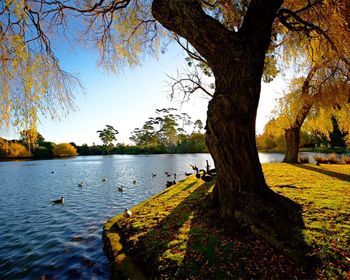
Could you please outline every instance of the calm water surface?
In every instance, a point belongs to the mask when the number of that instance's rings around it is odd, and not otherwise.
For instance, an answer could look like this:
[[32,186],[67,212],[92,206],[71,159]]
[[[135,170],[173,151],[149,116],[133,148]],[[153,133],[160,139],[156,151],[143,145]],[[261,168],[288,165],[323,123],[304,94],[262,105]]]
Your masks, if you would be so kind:
[[[72,159],[58,160],[7,162],[0,162],[0,279],[40,279],[43,275],[48,279],[52,278],[61,279],[109,279],[108,261],[104,253],[101,237],[103,224],[107,219],[163,190],[167,179],[165,171],[178,174],[177,178],[182,179],[185,171],[190,171],[189,163],[204,166],[206,158],[212,163],[209,154],[193,154],[189,155],[167,155],[133,156],[124,155],[110,156],[77,157]],[[61,197],[65,197],[65,205],[53,205],[50,201]],[[119,185],[125,185],[123,195],[116,190]],[[78,187],[80,182],[84,183],[83,189]],[[157,177],[152,177],[152,173],[157,173]],[[107,182],[102,182],[102,178],[106,178]],[[137,184],[132,184],[135,179]]]
[[[78,157],[72,159],[8,162],[0,162],[0,279],[39,279],[44,276],[48,279],[109,279],[109,268],[108,261],[103,251],[102,234],[103,223],[113,216],[163,190],[167,179],[165,172],[177,173],[177,178],[182,180],[185,171],[190,171],[188,164],[195,164],[203,168],[207,159],[212,165],[212,160],[209,154],[189,154],[185,155],[125,155]],[[261,153],[260,158],[261,162],[276,162],[282,160],[283,154],[265,154]],[[64,205],[53,205],[51,201],[62,196],[66,197]],[[125,186],[123,195],[116,190],[120,184]],[[77,186],[80,182],[84,183],[83,189]],[[158,173],[154,178],[151,173]],[[102,183],[102,178],[108,180]],[[137,184],[132,184],[135,179]]]

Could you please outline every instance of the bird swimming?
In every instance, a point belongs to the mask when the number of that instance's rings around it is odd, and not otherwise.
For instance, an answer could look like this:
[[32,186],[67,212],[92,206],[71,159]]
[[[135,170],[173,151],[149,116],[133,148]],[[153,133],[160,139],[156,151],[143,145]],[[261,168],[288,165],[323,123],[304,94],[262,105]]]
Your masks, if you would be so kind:
[[102,182],[106,182],[108,180],[106,178],[102,178]]
[[52,203],[55,204],[64,204],[64,197],[62,196],[61,198],[56,200],[52,200]]
[[78,187],[82,188],[83,186],[83,182],[79,182],[81,183],[78,183]]
[[135,180],[133,180],[133,184],[136,184],[138,182]]
[[185,175],[188,176],[192,175],[192,173],[190,172],[185,172]]
[[125,208],[124,211],[123,216],[126,218],[128,218],[132,216],[132,212],[129,210]]
[[158,175],[154,173],[153,174],[152,172],[152,177],[154,177]]
[[166,186],[167,188],[171,186],[176,184],[176,183],[175,179],[174,181],[168,181],[166,182]]
[[118,188],[117,188],[119,192],[121,192],[122,194],[123,190],[123,185],[120,185],[120,188],[118,185]]

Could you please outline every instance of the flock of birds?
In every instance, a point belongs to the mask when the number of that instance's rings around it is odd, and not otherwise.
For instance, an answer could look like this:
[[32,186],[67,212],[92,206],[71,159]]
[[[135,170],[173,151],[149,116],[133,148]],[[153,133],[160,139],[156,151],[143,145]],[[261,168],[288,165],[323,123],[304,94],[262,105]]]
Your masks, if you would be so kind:
[[[214,169],[210,169],[210,166],[207,159],[206,164],[206,169],[200,169],[195,165],[189,165],[195,173],[195,175],[197,179],[201,179],[206,182],[210,182],[216,174],[216,170]],[[177,173],[171,173],[167,171],[163,172],[167,178],[170,178],[172,175],[174,179],[166,182],[166,186],[167,188],[171,186],[176,184],[177,177]],[[61,198],[54,200],[50,201],[54,204],[64,204],[64,198],[62,195]],[[132,212],[129,210],[125,208],[123,214],[124,218],[128,218],[132,216]],[[117,186],[117,191],[121,193],[123,193],[125,189],[125,185],[119,185],[121,186]],[[84,182],[82,181],[76,185],[80,188],[84,188]],[[193,175],[193,172],[185,172],[185,175],[188,176]],[[156,173],[152,173],[152,178],[156,177],[157,175]],[[136,185],[138,181],[134,180],[133,180],[132,184]],[[106,182],[107,180],[106,178],[102,178],[102,182]],[[53,174],[56,172],[52,171],[51,173]]]

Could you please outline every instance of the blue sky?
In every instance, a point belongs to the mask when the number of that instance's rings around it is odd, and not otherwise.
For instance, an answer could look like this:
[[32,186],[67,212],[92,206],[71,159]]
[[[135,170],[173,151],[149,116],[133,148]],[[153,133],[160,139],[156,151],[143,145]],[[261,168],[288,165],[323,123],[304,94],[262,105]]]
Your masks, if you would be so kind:
[[[56,49],[56,53],[60,60],[64,69],[79,77],[85,89],[85,94],[76,94],[75,99],[77,110],[72,112],[65,118],[60,121],[53,121],[49,119],[42,118],[38,128],[47,141],[52,141],[57,143],[72,142],[83,144],[101,143],[98,137],[97,130],[103,129],[106,124],[112,125],[119,131],[118,142],[130,143],[130,133],[134,128],[139,127],[150,117],[154,115],[157,108],[175,107],[189,114],[193,120],[200,119],[205,122],[208,100],[195,96],[191,101],[180,106],[180,99],[171,101],[169,97],[169,87],[167,83],[167,74],[175,76],[176,70],[185,65],[184,53],[176,44],[169,46],[167,51],[157,58],[148,56],[137,68],[122,68],[118,74],[109,74],[96,66],[97,56],[91,51],[87,51],[80,48],[73,51],[66,48]],[[282,79],[278,79],[270,84],[263,84],[257,120],[257,131],[262,132],[263,128],[269,117],[274,105],[274,100],[282,90]],[[11,130],[3,135],[7,138],[17,137]]]

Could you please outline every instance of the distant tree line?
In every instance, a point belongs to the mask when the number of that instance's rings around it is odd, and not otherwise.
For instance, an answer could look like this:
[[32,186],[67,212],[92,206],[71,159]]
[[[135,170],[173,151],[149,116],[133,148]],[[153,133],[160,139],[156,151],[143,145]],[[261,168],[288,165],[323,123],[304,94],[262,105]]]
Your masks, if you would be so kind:
[[107,124],[105,129],[97,131],[101,140],[104,145],[96,145],[88,146],[87,143],[77,147],[79,155],[94,155],[117,154],[148,154],[171,153],[195,153],[208,152],[205,142],[205,136],[202,131],[203,129],[203,124],[201,120],[192,121],[191,117],[186,113],[178,113],[176,108],[164,108],[155,110],[155,116],[149,118],[140,128],[136,128],[132,131],[130,139],[135,145],[115,144],[112,143],[117,140],[116,136],[119,132],[112,126]]
[[28,129],[21,132],[20,134],[21,136],[19,140],[7,140],[3,138],[0,138],[0,158],[3,159],[35,158],[43,158],[66,157],[74,156],[78,155],[76,145],[73,143],[63,143],[57,144],[53,142],[47,142],[41,134],[36,131],[32,129]]
[[75,142],[58,144],[46,141],[40,133],[33,129],[24,130],[20,134],[20,140],[7,140],[0,137],[0,159],[6,159],[29,158],[43,158],[66,157],[78,155],[97,155],[120,154],[150,154],[173,153],[195,153],[208,152],[205,142],[205,136],[203,132],[203,124],[201,120],[192,121],[190,116],[186,113],[177,113],[177,109],[171,108],[157,109],[154,117],[150,117],[141,128],[136,128],[132,131],[130,139],[136,144],[128,145],[120,143],[114,144],[117,140],[118,130],[110,125],[106,125],[104,129],[96,131],[103,144],[98,146],[94,144],[90,146],[86,144],[79,146],[74,143]]

